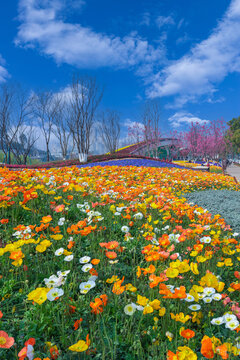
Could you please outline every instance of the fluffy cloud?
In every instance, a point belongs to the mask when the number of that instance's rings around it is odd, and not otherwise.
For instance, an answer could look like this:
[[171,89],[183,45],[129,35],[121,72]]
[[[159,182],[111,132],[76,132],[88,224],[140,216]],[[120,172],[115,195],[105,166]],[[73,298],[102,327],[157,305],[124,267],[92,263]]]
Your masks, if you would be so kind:
[[175,114],[168,119],[170,123],[173,128],[178,128],[181,126],[187,125],[191,125],[193,123],[205,124],[209,123],[209,120],[202,119],[190,113],[184,112],[176,112]]
[[133,121],[130,119],[126,119],[123,125],[129,129],[132,129],[137,128],[143,130],[144,130],[144,126],[141,122]]
[[184,105],[187,101],[193,101],[202,96],[211,96],[217,91],[216,84],[220,83],[230,72],[240,72],[240,49],[239,45],[240,35],[240,0],[232,0],[230,5],[224,16],[208,38],[193,47],[190,52],[178,60],[173,62],[155,75],[153,81],[152,85],[148,92],[149,98],[168,96],[177,96],[177,100],[176,104],[180,106]]
[[163,58],[163,50],[160,48],[156,49],[134,32],[122,38],[116,36],[99,33],[88,27],[84,27],[80,24],[74,24],[64,21],[62,16],[64,12],[64,1],[56,0],[20,0],[19,7],[19,16],[20,24],[15,42],[18,46],[38,48],[46,55],[54,58],[57,63],[67,63],[75,66],[81,68],[114,67],[121,68],[158,62]]

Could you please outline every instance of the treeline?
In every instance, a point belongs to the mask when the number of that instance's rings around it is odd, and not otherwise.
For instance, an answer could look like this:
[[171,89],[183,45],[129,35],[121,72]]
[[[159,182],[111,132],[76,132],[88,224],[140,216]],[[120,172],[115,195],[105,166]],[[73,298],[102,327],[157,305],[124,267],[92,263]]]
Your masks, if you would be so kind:
[[61,92],[47,91],[30,94],[18,85],[5,83],[1,85],[0,92],[0,149],[3,152],[8,163],[11,163],[13,157],[18,164],[26,164],[27,160],[34,148],[41,132],[44,140],[47,160],[49,162],[51,153],[50,145],[53,134],[57,138],[62,159],[66,159],[68,155],[77,152],[80,161],[83,162],[87,160],[91,143],[91,134],[94,124],[97,126],[98,132],[107,150],[112,154],[117,149],[120,135],[120,116],[115,110],[107,110],[97,114],[97,110],[102,99],[103,95],[103,88],[97,84],[96,79],[91,77],[85,76],[73,75],[71,84]]

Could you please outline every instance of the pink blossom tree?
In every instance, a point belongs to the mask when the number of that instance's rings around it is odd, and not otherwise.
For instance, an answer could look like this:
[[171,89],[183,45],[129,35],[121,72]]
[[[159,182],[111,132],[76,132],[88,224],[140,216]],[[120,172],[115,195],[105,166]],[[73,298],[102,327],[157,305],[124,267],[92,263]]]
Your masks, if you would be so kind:
[[[195,160],[199,158],[210,159],[216,160],[220,158],[226,158],[227,154],[230,149],[229,143],[226,138],[227,128],[226,123],[222,120],[216,120],[208,124],[206,123],[202,124],[196,123],[192,123],[190,127],[187,131],[183,132],[176,132],[172,134],[173,138],[177,139],[177,143],[179,148],[188,150],[188,154],[191,158]],[[187,150],[185,153],[187,154]]]

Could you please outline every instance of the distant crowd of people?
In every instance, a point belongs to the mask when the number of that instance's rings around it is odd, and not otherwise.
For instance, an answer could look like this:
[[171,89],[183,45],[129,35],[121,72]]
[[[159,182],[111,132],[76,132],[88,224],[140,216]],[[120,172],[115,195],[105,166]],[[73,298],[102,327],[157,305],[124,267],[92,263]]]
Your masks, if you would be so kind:
[[[197,159],[193,161],[194,160],[189,160],[189,163],[200,163],[204,166],[206,166],[208,167],[208,171],[210,171],[210,165],[211,161],[208,159],[203,158],[201,159]],[[227,167],[231,165],[232,163],[232,161],[228,159],[219,159],[219,161],[215,164],[221,166],[224,172],[226,171]]]

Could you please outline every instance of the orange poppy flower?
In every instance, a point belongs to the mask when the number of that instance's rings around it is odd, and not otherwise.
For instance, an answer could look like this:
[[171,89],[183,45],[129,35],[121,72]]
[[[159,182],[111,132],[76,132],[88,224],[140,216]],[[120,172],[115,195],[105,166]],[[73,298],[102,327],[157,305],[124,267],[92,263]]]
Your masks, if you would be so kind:
[[119,242],[115,241],[109,241],[111,242],[106,242],[98,244],[102,247],[105,247],[106,249],[111,250],[115,249],[119,246]]
[[168,350],[167,356],[167,360],[178,360],[178,356],[177,353],[178,355],[178,351],[175,355],[172,351]]
[[65,205],[64,204],[60,204],[62,205],[57,205],[59,206],[55,207],[54,211],[58,213],[63,211],[65,207]]
[[141,269],[138,265],[136,273],[137,278],[139,278],[141,274]]
[[210,338],[206,336],[205,335],[201,342],[202,343],[201,350],[201,354],[208,359],[210,359],[214,358],[214,355],[213,346],[212,342]]
[[9,257],[11,259],[16,260],[22,258],[24,254],[23,254],[21,250],[12,252],[11,253]]
[[3,331],[0,331],[0,348],[10,348],[14,343],[14,339],[13,337],[9,337],[7,333]]
[[234,274],[235,277],[240,280],[240,272],[239,271],[235,271]]
[[151,274],[155,272],[156,269],[154,265],[151,264],[148,268],[142,268],[144,276],[145,275],[149,273]]
[[50,215],[49,215],[42,217],[42,218],[41,222],[45,224],[51,222],[52,220],[52,216]]
[[90,302],[90,307],[92,308],[91,312],[95,314],[99,314],[99,313],[103,312],[103,303],[101,299],[99,298],[95,298],[95,301],[94,302]]
[[119,295],[125,291],[125,286],[121,286],[121,284],[122,284],[124,280],[124,275],[122,279],[123,280],[120,280],[114,283],[112,291],[114,293],[117,295]]
[[161,238],[159,238],[159,242],[160,246],[165,247],[169,246],[170,244],[169,238],[168,234],[163,234]]
[[55,360],[56,359],[58,358],[59,354],[59,353],[58,349],[56,345],[52,346],[49,350],[51,355],[51,359]]
[[70,249],[75,245],[75,241],[69,241],[68,245],[67,246],[68,249]]
[[59,233],[61,232],[60,229],[60,228],[61,227],[57,226],[54,228],[55,227],[50,227],[50,231],[56,233],[54,234]]
[[100,294],[100,297],[105,307],[107,305],[108,297],[106,294],[102,294],[101,296]]
[[87,224],[85,220],[84,221],[80,221],[77,223],[77,227],[80,228],[84,228]]
[[100,261],[100,259],[92,259],[91,262],[93,265],[97,265]]
[[108,251],[105,253],[106,257],[108,257],[110,259],[115,259],[117,257],[117,253],[113,251]]
[[185,329],[181,331],[181,336],[187,339],[193,338],[195,336],[195,332],[193,330],[189,329]]
[[74,324],[74,330],[77,330],[78,329],[80,324],[83,320],[81,317],[80,319],[75,321]]
[[227,352],[227,346],[224,344],[223,344],[219,346],[215,349],[215,352],[221,356],[224,360],[228,359],[229,356]]
[[6,224],[10,221],[7,219],[1,219],[0,222],[2,224]]
[[93,276],[98,276],[98,271],[97,273],[96,269],[92,268],[89,270],[89,273]]
[[92,225],[85,227],[84,229],[80,231],[80,233],[82,236],[86,236],[92,232],[92,230],[95,230],[97,226],[96,225],[94,226],[90,226]]

